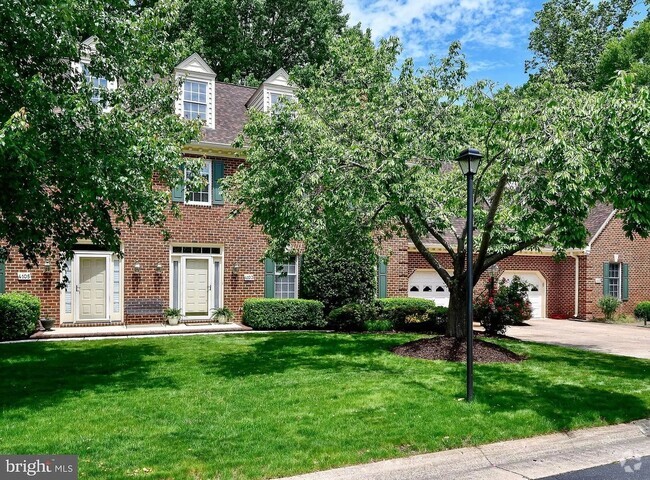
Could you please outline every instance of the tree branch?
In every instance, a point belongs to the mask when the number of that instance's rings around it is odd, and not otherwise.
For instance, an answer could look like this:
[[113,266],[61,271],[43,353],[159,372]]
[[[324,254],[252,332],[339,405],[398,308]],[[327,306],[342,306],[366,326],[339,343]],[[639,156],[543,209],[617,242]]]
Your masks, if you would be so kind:
[[491,233],[494,227],[494,220],[503,195],[508,178],[508,175],[504,173],[501,177],[494,193],[485,223],[482,234],[481,244],[479,248],[478,256],[476,261],[475,268],[477,271],[481,269],[486,256],[491,237]]
[[448,287],[450,285],[452,278],[447,271],[443,267],[435,256],[435,255],[431,253],[423,243],[412,224],[404,215],[400,215],[400,220],[405,228],[407,233],[419,252],[436,271]]
[[429,223],[424,216],[421,210],[418,206],[414,206],[413,209],[418,216],[420,220],[425,226],[430,234],[442,245],[452,258],[455,261],[456,253],[453,249],[440,233],[433,229]]
[[487,257],[484,262],[483,268],[475,271],[474,280],[476,282],[480,276],[486,269],[500,261],[518,252],[539,242],[556,230],[557,225],[550,225],[545,229],[543,233],[529,240],[520,242],[513,247],[503,252],[493,254]]

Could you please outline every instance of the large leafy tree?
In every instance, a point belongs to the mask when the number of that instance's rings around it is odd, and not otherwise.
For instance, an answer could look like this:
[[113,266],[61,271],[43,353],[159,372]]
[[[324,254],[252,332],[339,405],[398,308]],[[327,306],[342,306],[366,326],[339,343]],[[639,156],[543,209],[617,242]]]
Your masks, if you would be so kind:
[[526,65],[526,71],[533,73],[542,73],[560,67],[567,76],[567,80],[575,86],[590,87],[593,82],[599,57],[610,40],[621,38],[624,31],[624,24],[631,14],[635,0],[602,0],[595,2],[588,0],[548,0],[535,15],[534,20],[536,27],[530,34],[529,47],[534,56]]
[[[0,254],[6,255],[9,247],[17,247],[23,256],[33,262],[56,251],[66,256],[81,237],[118,252],[120,229],[139,220],[151,225],[162,225],[169,189],[155,187],[154,180],[170,185],[178,181],[182,146],[198,137],[198,125],[181,120],[173,111],[173,100],[179,91],[170,74],[176,62],[189,53],[183,38],[172,40],[165,33],[166,27],[176,22],[180,11],[180,2],[165,0],[136,12],[127,0],[74,0],[63,2],[52,0],[7,0],[0,8],[0,183]],[[94,76],[117,80],[120,84],[114,92],[102,91],[99,103],[92,102],[92,89],[81,70],[71,68],[84,54],[92,57],[87,71]],[[96,53],[85,50],[80,41],[93,35],[97,37]]]
[[623,38],[610,41],[603,52],[597,65],[594,86],[599,89],[611,83],[616,76],[618,71],[627,71],[633,73],[636,77],[636,82],[645,85],[650,85],[650,16],[638,25],[628,30]]
[[[352,225],[388,235],[406,233],[420,253],[450,288],[450,307],[447,334],[460,338],[466,335],[464,301],[466,293],[466,229],[457,225],[465,215],[466,199],[464,179],[452,160],[462,147],[476,146],[486,155],[476,181],[474,285],[489,266],[524,249],[552,246],[560,256],[567,248],[584,246],[587,233],[583,223],[592,205],[614,193],[609,187],[614,171],[623,172],[619,164],[624,160],[611,154],[628,138],[644,134],[639,128],[603,148],[598,135],[609,134],[600,121],[604,103],[598,94],[567,88],[565,79],[541,78],[518,90],[504,89],[495,93],[490,83],[465,84],[466,67],[458,45],[452,45],[449,56],[431,64],[427,71],[416,71],[409,59],[399,65],[400,45],[396,39],[382,40],[376,48],[368,34],[354,28],[332,44],[329,59],[324,66],[298,70],[293,78],[301,85],[297,102],[286,104],[273,115],[254,114],[245,129],[245,140],[250,143],[246,167],[226,181],[230,196],[275,240],[271,249],[279,252],[294,239],[308,239],[314,231],[325,230],[342,237]],[[632,113],[629,91],[618,90],[619,108],[630,113],[627,119],[610,109],[607,113],[618,115],[620,128],[628,128],[635,114],[649,116],[645,106]],[[649,232],[648,202],[626,220],[631,231]],[[442,245],[454,263],[450,273],[427,247],[432,240]],[[635,152],[647,159],[647,146],[641,141],[643,151]],[[614,192],[629,199],[623,187]]]
[[346,27],[347,15],[342,15],[342,0],[306,0],[298,3],[290,0],[188,0],[184,9],[184,19],[179,26],[180,30],[193,29],[202,43],[201,54],[214,69],[219,80],[241,81],[254,85],[264,80],[281,66],[287,69],[308,63],[321,63],[325,60],[328,38],[338,34]]

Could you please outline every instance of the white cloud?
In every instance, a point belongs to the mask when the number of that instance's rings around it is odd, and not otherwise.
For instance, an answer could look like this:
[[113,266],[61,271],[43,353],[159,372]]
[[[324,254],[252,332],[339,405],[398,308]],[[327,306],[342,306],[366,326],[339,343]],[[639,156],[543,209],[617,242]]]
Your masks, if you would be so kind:
[[[461,40],[464,50],[475,48],[486,48],[513,49],[527,45],[527,36],[531,26],[532,11],[517,0],[344,0],[345,11],[350,14],[350,24],[361,23],[364,28],[370,28],[375,39],[393,35],[400,37],[404,46],[404,54],[423,61],[432,54],[439,56],[445,53],[451,41]],[[481,67],[472,67],[475,71]]]

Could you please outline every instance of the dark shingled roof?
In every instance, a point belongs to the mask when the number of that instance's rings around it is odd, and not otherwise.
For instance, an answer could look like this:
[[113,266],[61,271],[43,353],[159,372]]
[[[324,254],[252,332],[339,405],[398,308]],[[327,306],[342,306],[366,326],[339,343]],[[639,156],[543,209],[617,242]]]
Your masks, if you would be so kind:
[[585,226],[589,233],[587,241],[590,242],[598,231],[609,217],[614,210],[612,206],[600,203],[591,210],[585,222]]
[[[585,226],[587,229],[589,234],[587,239],[587,243],[591,241],[594,236],[607,220],[613,211],[613,207],[605,204],[599,203],[591,210],[585,222]],[[456,248],[456,239],[452,231],[450,230],[444,232],[443,237],[452,247]],[[455,219],[453,222],[459,236],[465,225],[465,219]],[[439,245],[439,242],[435,238],[428,234],[424,239],[424,243],[429,246],[434,245]],[[475,233],[476,235],[480,233]]]
[[216,82],[215,85],[215,129],[209,129],[207,128],[203,130],[203,140],[209,142],[231,145],[242,130],[248,118],[247,113],[246,104],[250,98],[255,92],[255,88]]

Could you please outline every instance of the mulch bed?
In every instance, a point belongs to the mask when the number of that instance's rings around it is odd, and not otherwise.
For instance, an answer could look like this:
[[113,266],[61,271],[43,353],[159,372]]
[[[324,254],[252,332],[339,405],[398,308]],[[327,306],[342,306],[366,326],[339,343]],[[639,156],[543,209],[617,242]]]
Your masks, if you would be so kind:
[[[443,360],[457,362],[466,362],[466,340],[458,340],[448,337],[440,336],[433,338],[427,338],[414,341],[398,346],[392,349],[393,353],[404,356],[432,360]],[[495,362],[510,363],[516,363],[525,360],[525,357],[517,354],[500,346],[477,339],[475,339],[473,351],[474,355],[474,361],[478,363],[491,363]]]

